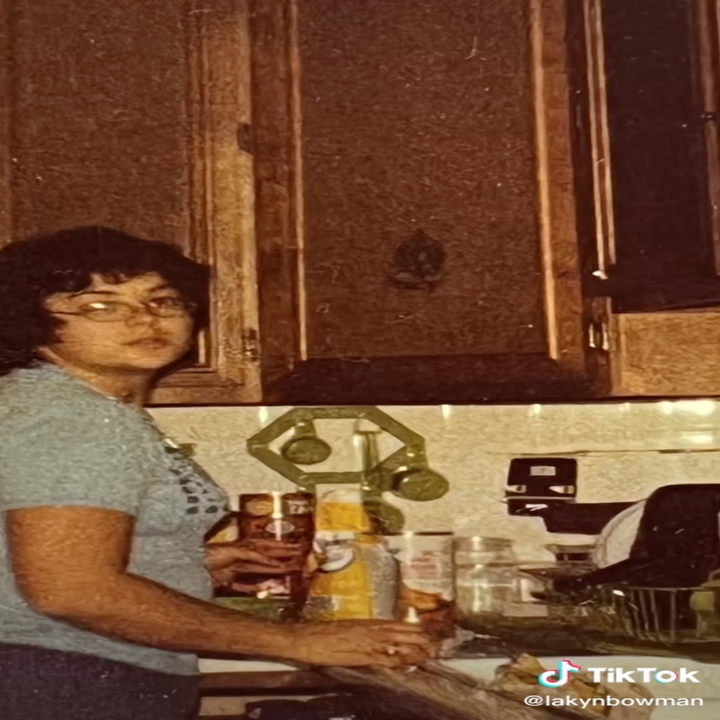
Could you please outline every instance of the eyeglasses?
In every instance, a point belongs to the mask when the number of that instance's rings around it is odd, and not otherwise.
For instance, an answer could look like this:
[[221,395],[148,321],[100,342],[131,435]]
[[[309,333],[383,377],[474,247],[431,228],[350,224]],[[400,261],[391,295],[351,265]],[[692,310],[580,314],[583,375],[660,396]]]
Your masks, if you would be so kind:
[[135,317],[141,312],[145,312],[157,317],[177,317],[191,315],[196,308],[196,305],[182,299],[166,297],[154,299],[141,303],[140,307],[117,301],[98,301],[89,303],[80,307],[77,312],[57,311],[52,311],[52,315],[68,315],[81,316],[96,322],[112,322],[125,321]]

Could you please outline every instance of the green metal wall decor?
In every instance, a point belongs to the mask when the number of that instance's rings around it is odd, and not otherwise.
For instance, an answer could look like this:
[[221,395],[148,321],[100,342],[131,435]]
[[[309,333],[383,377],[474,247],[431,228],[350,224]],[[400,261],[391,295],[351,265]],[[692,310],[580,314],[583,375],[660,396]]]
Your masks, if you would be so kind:
[[284,459],[297,465],[312,465],[322,463],[332,455],[332,449],[327,442],[319,438],[313,422],[302,420],[295,425],[292,436],[283,446],[280,453]]
[[[302,489],[314,492],[319,484],[356,484],[361,487],[365,506],[378,531],[398,531],[403,528],[404,518],[400,510],[383,500],[383,493],[389,492],[403,499],[424,502],[438,499],[447,493],[449,485],[445,478],[429,468],[424,438],[376,407],[324,407],[320,408],[296,408],[289,411],[247,441],[248,453]],[[361,439],[363,450],[363,470],[348,472],[312,472],[306,467],[326,461],[332,455],[332,448],[327,442],[318,437],[314,420],[355,420],[354,434]],[[402,442],[403,446],[383,459],[379,458],[377,438],[385,432]],[[292,435],[284,444],[278,453],[270,445],[291,431]],[[360,428],[363,423],[374,427],[364,430]]]

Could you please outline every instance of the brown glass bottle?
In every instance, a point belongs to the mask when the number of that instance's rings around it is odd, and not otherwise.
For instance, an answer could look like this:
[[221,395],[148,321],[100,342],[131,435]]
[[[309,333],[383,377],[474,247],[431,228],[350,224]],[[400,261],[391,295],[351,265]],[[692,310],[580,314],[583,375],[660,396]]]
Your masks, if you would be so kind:
[[287,598],[300,605],[304,603],[307,595],[308,577],[306,570],[307,558],[311,551],[315,530],[315,496],[311,493],[285,493],[272,493],[244,494],[240,496],[238,519],[239,539],[244,540],[277,540],[300,544],[304,552],[292,565],[293,571],[277,575],[243,573],[236,576],[236,582],[256,587],[255,597]]

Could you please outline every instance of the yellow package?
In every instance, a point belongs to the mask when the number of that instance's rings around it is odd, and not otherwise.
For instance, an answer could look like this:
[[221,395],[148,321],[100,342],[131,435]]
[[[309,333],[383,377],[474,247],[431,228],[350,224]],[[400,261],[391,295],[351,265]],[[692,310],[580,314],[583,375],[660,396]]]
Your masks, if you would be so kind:
[[360,488],[351,486],[325,488],[317,492],[315,546],[314,550],[319,566],[311,581],[305,615],[308,619],[323,621],[347,619],[365,619],[373,617],[373,601],[371,581],[368,568],[358,547],[357,535],[369,531],[370,521],[363,509]]
[[356,486],[333,486],[329,485],[317,491],[315,528],[317,532],[341,532],[362,533],[369,532],[371,526],[370,521],[363,507],[360,488]]

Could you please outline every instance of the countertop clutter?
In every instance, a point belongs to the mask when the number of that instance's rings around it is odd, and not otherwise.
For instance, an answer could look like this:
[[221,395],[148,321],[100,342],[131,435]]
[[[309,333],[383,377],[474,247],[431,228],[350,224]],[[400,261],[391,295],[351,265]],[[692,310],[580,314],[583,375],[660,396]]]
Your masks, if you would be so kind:
[[[448,640],[455,637],[454,537],[452,531],[377,533],[360,485],[352,484],[324,484],[313,493],[285,493],[273,492],[242,495],[236,520],[236,535],[246,540],[285,540],[300,544],[306,553],[303,562],[276,576],[266,574],[244,575],[238,579],[248,591],[225,590],[216,600],[226,606],[279,619],[321,621],[364,619],[397,620],[422,624],[438,640]],[[232,537],[233,525],[223,529],[219,537],[225,541]]]
[[[421,623],[444,646],[443,660],[411,673],[331,668],[310,671],[276,663],[203,659],[204,688],[209,692],[303,692],[308,694],[372,689],[388,707],[401,706],[408,719],[425,716],[445,720],[490,720],[496,717],[536,720],[558,717],[552,707],[528,708],[523,698],[538,691],[537,674],[568,658],[580,667],[697,669],[702,679],[699,685],[644,683],[606,686],[580,673],[567,688],[551,689],[587,698],[626,693],[625,697],[700,698],[703,705],[683,708],[682,718],[717,718],[720,711],[720,635],[716,614],[718,582],[714,574],[720,562],[716,525],[720,495],[717,485],[664,485],[643,502],[627,507],[608,528],[623,536],[623,548],[615,547],[610,533],[603,531],[595,544],[573,545],[555,543],[545,546],[556,562],[542,566],[521,562],[508,538],[456,537],[450,532],[404,532],[382,535],[373,532],[357,486],[324,486],[314,495],[293,494],[242,498],[239,528],[288,529],[299,506],[314,513],[316,532],[307,570],[297,577],[304,591],[291,597],[286,587],[273,595],[272,583],[253,597],[223,598],[222,603],[256,613],[267,602],[303,605],[278,619],[317,620],[385,618]],[[649,715],[622,716],[605,708],[594,714],[583,710],[564,717],[638,720]],[[671,706],[653,708],[652,718],[681,719]]]

